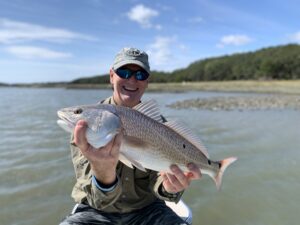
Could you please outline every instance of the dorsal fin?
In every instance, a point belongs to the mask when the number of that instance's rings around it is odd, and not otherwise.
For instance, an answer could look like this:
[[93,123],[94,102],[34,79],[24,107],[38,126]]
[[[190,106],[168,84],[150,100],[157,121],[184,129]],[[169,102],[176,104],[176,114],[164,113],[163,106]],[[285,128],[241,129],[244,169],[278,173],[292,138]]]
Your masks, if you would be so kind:
[[174,119],[164,123],[164,125],[168,126],[169,127],[182,136],[194,145],[208,158],[210,157],[206,148],[201,141],[193,132],[190,128],[186,127],[183,123],[178,120],[174,120]]
[[163,121],[158,105],[156,101],[152,99],[145,102],[143,102],[139,104],[132,109],[134,109],[151,118],[157,121],[162,123]]

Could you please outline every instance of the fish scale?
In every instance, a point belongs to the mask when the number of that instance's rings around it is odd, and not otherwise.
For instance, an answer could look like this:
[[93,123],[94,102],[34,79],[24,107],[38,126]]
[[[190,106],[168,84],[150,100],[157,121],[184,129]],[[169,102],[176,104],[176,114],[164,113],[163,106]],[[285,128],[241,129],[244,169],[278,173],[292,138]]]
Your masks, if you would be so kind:
[[[166,159],[170,158],[174,162],[181,163],[182,159],[181,154],[173,154],[178,148],[173,141],[178,139],[174,138],[175,133],[171,132],[163,125],[142,114],[137,112],[133,113],[132,110],[128,111],[121,108],[121,110],[117,112],[122,122],[125,131],[127,136],[137,138],[141,140],[147,144],[145,145],[150,145],[152,149],[158,153],[164,151],[164,154],[162,154]],[[137,120],[141,124],[144,126],[139,126],[136,122]]]

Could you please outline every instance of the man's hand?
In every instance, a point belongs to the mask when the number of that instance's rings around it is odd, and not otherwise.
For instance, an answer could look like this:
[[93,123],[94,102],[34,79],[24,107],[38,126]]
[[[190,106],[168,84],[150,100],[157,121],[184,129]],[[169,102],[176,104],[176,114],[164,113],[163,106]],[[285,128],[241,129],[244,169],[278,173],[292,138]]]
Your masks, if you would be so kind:
[[86,133],[87,123],[83,120],[78,121],[74,130],[74,142],[80,149],[83,155],[87,158],[90,163],[93,174],[101,183],[106,184],[110,184],[114,182],[116,178],[116,167],[118,162],[119,156],[119,150],[122,138],[122,132],[116,135],[114,139],[105,146],[98,149],[93,148],[86,140]]
[[176,165],[172,165],[170,168],[173,173],[174,174],[162,172],[160,173],[163,179],[163,186],[166,191],[170,193],[175,193],[180,192],[187,188],[190,184],[192,180],[199,179],[202,177],[201,173],[199,169],[195,164],[191,163],[188,166],[189,172],[185,173]]

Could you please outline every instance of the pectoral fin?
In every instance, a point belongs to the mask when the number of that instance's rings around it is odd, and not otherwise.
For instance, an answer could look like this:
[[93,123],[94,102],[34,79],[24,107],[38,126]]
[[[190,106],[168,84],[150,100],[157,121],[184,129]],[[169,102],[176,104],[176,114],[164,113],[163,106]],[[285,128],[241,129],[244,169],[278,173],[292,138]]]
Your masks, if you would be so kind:
[[134,166],[140,170],[144,172],[146,172],[146,169],[138,162],[133,159],[129,156],[124,153],[125,152],[120,152],[119,156],[119,160],[127,166],[133,169],[133,165]]

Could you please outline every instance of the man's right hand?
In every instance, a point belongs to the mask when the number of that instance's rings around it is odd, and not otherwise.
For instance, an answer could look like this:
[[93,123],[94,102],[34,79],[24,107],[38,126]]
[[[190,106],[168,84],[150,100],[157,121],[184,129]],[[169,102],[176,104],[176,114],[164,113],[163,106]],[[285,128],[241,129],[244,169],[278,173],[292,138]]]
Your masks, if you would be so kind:
[[78,146],[82,153],[88,160],[90,162],[92,171],[94,176],[102,183],[107,185],[111,184],[115,181],[116,177],[116,168],[119,158],[119,150],[122,138],[122,132],[116,135],[116,137],[105,146],[98,149],[96,149],[87,142],[86,135],[87,122],[83,120],[77,121],[74,131],[74,143]]

